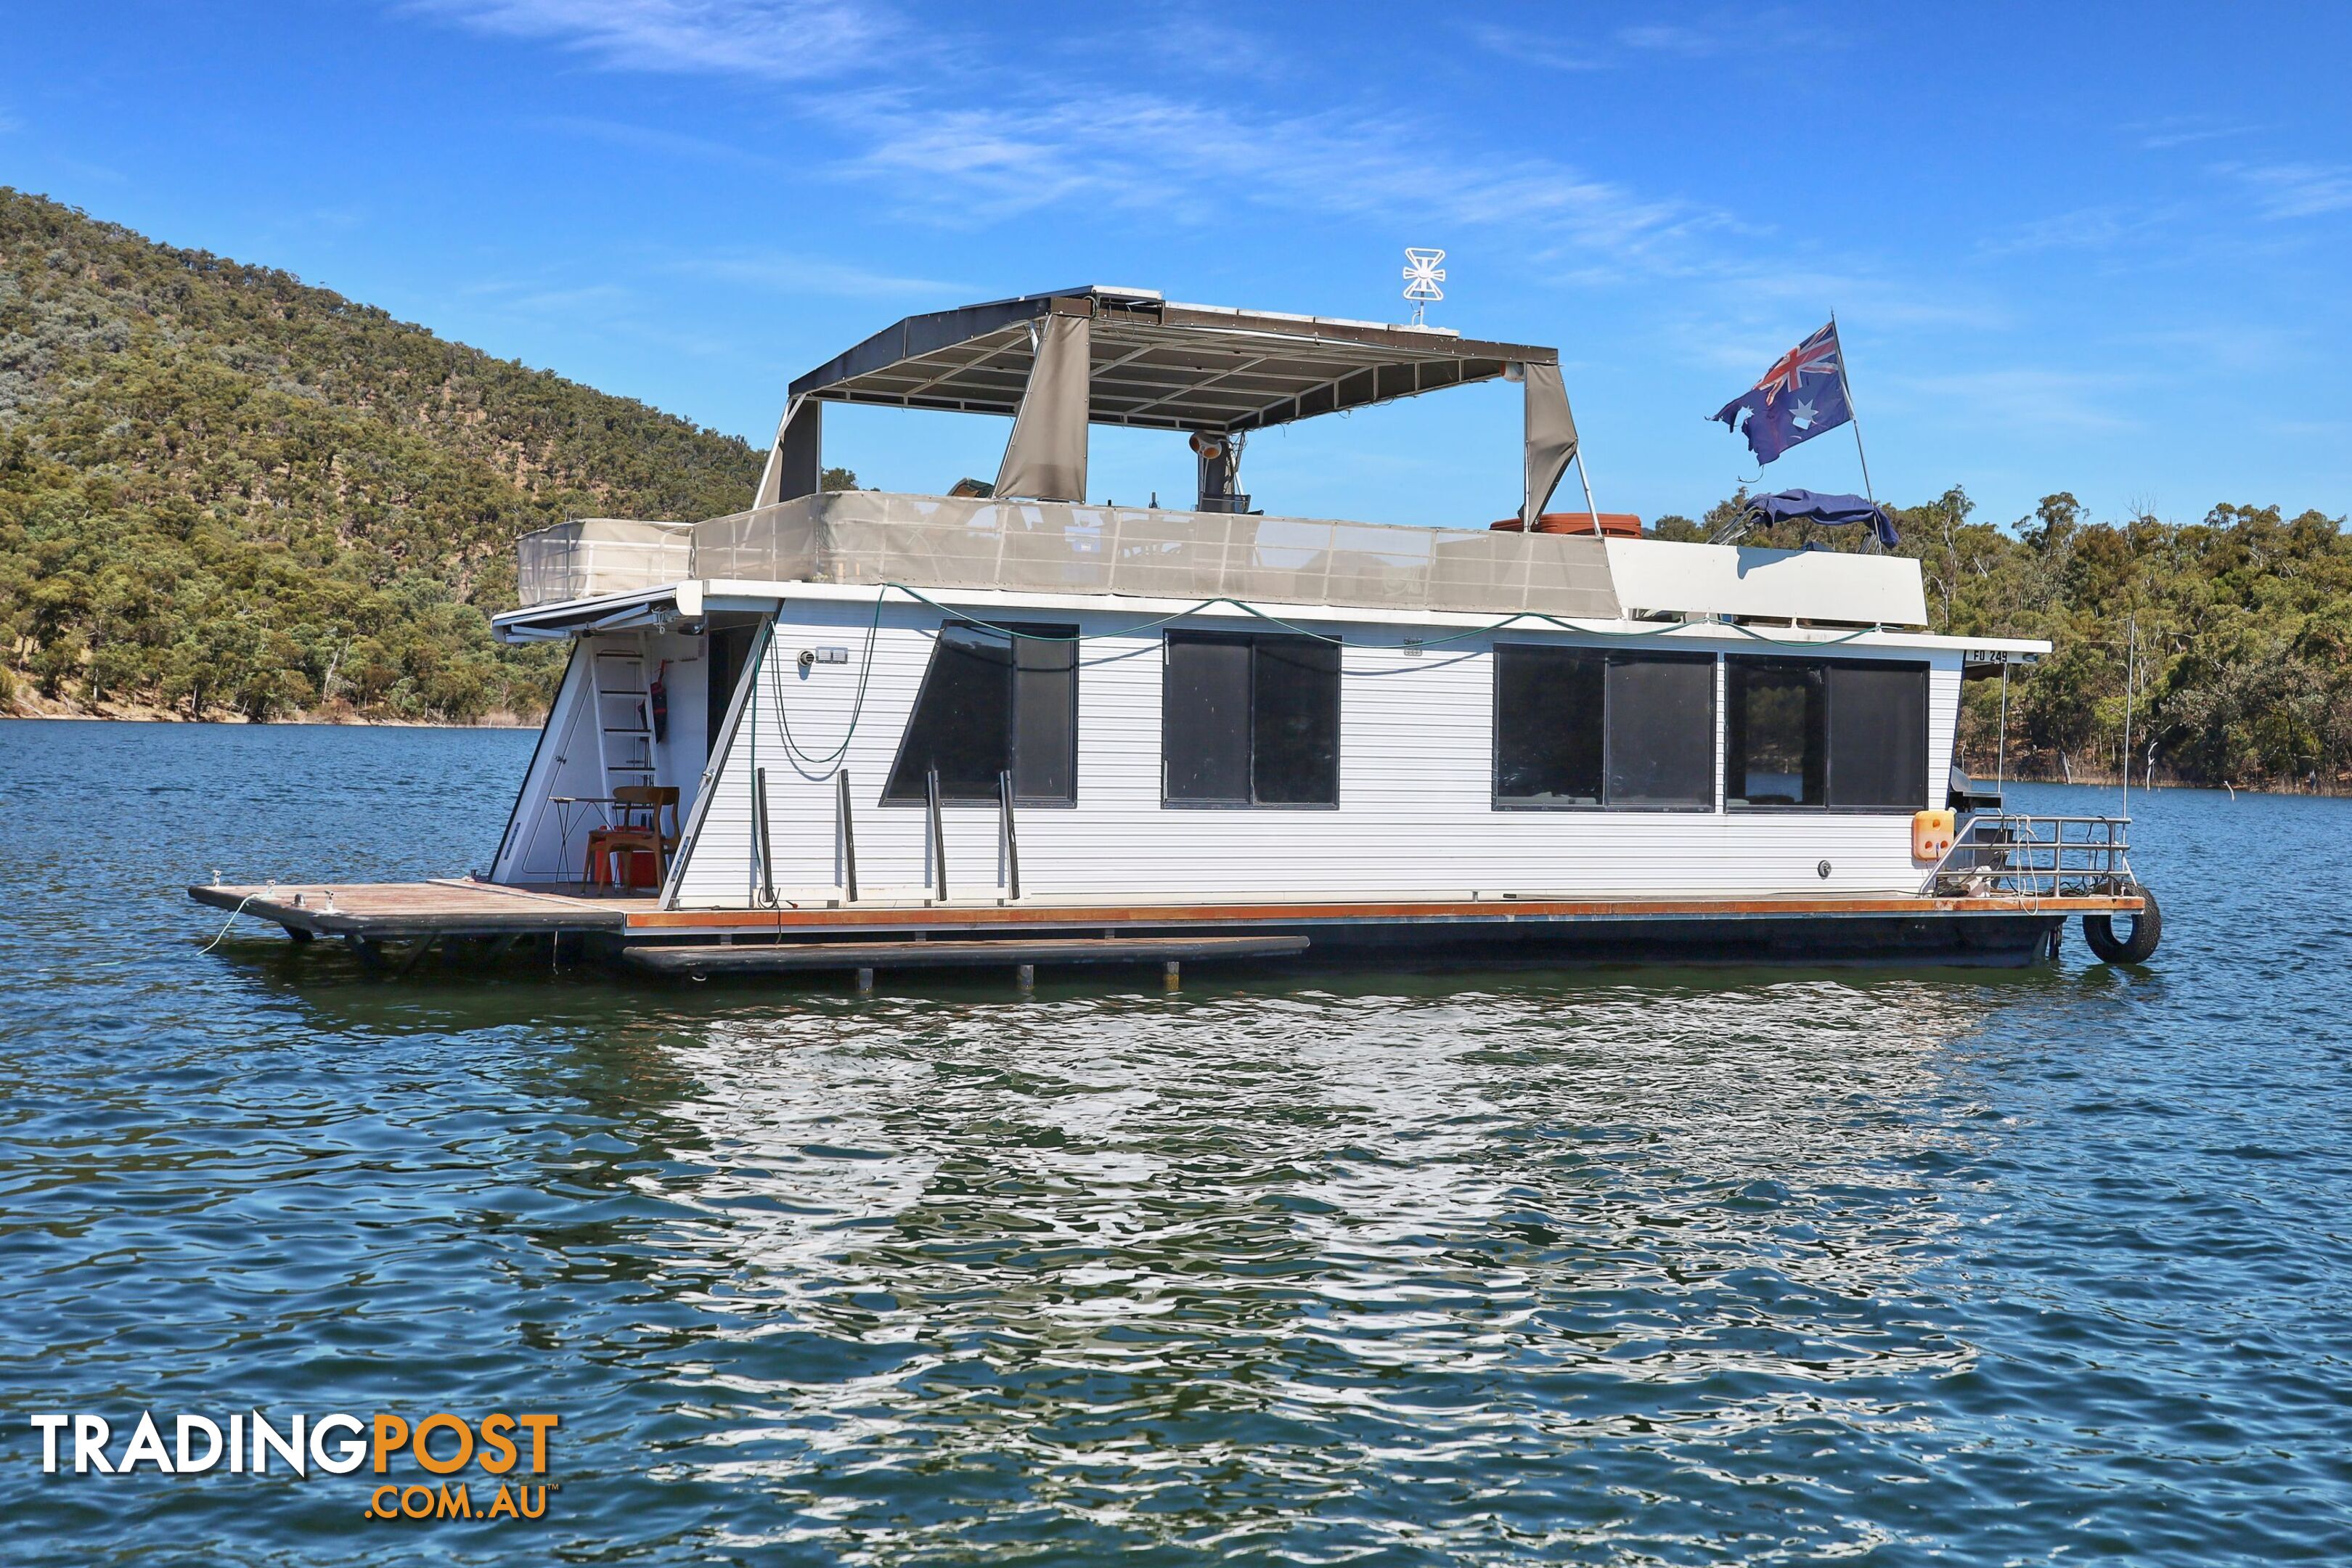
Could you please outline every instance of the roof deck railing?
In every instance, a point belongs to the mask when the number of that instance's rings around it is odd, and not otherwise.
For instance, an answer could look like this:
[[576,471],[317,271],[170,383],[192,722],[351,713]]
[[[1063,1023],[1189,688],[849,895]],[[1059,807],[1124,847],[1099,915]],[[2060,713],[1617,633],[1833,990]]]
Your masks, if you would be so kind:
[[2127,859],[2129,817],[2100,816],[2063,816],[2001,813],[1972,816],[1927,879],[1921,892],[1933,897],[2016,897],[2021,899],[2128,895],[2137,886]]

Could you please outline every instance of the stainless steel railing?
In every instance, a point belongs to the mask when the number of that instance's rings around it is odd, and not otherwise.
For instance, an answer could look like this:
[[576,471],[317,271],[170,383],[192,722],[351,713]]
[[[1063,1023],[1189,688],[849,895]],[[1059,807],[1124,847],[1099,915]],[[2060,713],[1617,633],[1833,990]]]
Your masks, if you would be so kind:
[[2055,816],[1983,813],[1970,818],[1925,882],[1922,893],[1942,897],[2010,896],[2026,898],[2127,894],[2136,885],[2127,858],[2128,816]]

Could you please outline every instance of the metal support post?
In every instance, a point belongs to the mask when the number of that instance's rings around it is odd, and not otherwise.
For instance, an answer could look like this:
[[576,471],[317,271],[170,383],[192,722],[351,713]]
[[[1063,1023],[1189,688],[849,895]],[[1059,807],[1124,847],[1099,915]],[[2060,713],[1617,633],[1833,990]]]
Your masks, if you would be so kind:
[[940,779],[937,769],[931,769],[926,774],[927,805],[937,900],[944,903],[949,897],[946,867]]
[[1012,773],[1009,770],[1000,772],[1001,835],[1007,875],[1008,898],[1017,901],[1022,897],[1016,830],[1014,818]]
[[852,788],[848,771],[845,769],[837,773],[837,814],[845,899],[848,902],[856,902],[859,898],[852,808]]
[[[765,907],[772,909],[777,905],[771,845],[770,822],[770,800],[766,768],[755,768],[757,788],[754,801],[761,885]],[[659,811],[656,807],[655,830],[657,842],[660,834]]]

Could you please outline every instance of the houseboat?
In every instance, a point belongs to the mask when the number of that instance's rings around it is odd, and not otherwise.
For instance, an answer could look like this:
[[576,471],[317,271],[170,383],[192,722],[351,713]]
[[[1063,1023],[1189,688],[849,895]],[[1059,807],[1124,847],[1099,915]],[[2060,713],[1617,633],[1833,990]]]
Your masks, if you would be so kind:
[[[1150,291],[1093,286],[907,318],[794,382],[761,480],[743,511],[703,521],[575,520],[520,541],[520,607],[495,619],[500,638],[567,644],[571,658],[495,853],[473,876],[406,885],[197,886],[198,900],[351,942],[373,963],[541,942],[662,974],[877,970],[1148,963],[1174,981],[1184,963],[1478,964],[1606,958],[2028,963],[2052,956],[2071,917],[2105,958],[2144,961],[2158,935],[2156,902],[2131,875],[2123,818],[2015,816],[1953,765],[1962,683],[2036,661],[2046,642],[1930,636],[1918,563],[1884,551],[1789,551],[1662,541],[1598,514],[1545,511],[1579,445],[1556,349],[1468,339],[1450,331],[1173,303]],[[1242,489],[1241,455],[1253,434],[1303,419],[1496,379],[1524,391],[1517,512],[1494,528],[1407,528],[1270,513]],[[822,415],[829,403],[994,414],[1014,421],[996,479],[931,495],[823,489]],[[1199,481],[1189,507],[1120,507],[1087,500],[1090,426],[1148,427],[1188,442]]]

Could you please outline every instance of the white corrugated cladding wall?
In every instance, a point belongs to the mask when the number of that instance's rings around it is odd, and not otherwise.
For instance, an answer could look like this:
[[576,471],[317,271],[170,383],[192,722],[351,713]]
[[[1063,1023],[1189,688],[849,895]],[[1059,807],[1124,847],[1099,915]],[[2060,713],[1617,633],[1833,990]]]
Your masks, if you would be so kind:
[[646,676],[667,669],[669,711],[667,739],[655,746],[656,772],[650,782],[681,786],[680,822],[690,812],[705,754],[705,639],[674,633],[628,632],[581,638],[555,700],[492,879],[525,884],[577,881],[583,876],[588,834],[608,819],[598,805],[555,806],[554,796],[593,801],[610,794],[598,733],[597,704],[589,697],[596,653],[614,650],[640,656]]
[[[1214,899],[1228,895],[1546,893],[1725,894],[1917,889],[1925,869],[1911,859],[1908,815],[1495,811],[1491,806],[1492,637],[1485,636],[1406,656],[1398,627],[1313,620],[1314,628],[1343,635],[1341,803],[1338,809],[1168,809],[1160,804],[1161,627],[1120,637],[1140,616],[1001,610],[990,618],[1078,624],[1091,638],[1080,647],[1078,805],[1021,807],[1017,823],[1024,900],[1075,896]],[[743,907],[754,892],[750,798],[754,767],[767,769],[777,895],[788,900],[836,897],[842,878],[832,755],[847,735],[861,897],[921,897],[931,881],[925,809],[878,804],[943,616],[919,605],[887,605],[867,670],[865,640],[872,605],[811,603],[788,605],[760,673],[756,709],[740,726],[678,885],[682,907]],[[944,808],[950,898],[992,897],[1003,880],[997,808],[960,805]],[[1929,786],[1939,805],[1960,678],[1957,653],[1870,647],[1872,657],[1926,658],[1931,664]],[[1675,637],[1670,647],[1759,653],[1797,652],[1734,637],[1711,643]],[[801,650],[846,646],[850,663],[799,667]],[[1264,623],[1192,616],[1185,623],[1238,630]],[[1603,641],[1509,632],[1503,640]],[[850,733],[861,673],[866,677],[863,710]],[[785,745],[779,708],[797,746]]]
[[604,793],[593,702],[589,698],[594,641],[578,642],[553,703],[499,859],[494,864],[493,879],[507,882],[549,882],[579,879],[591,821],[569,819],[551,804],[551,796],[597,796]]

